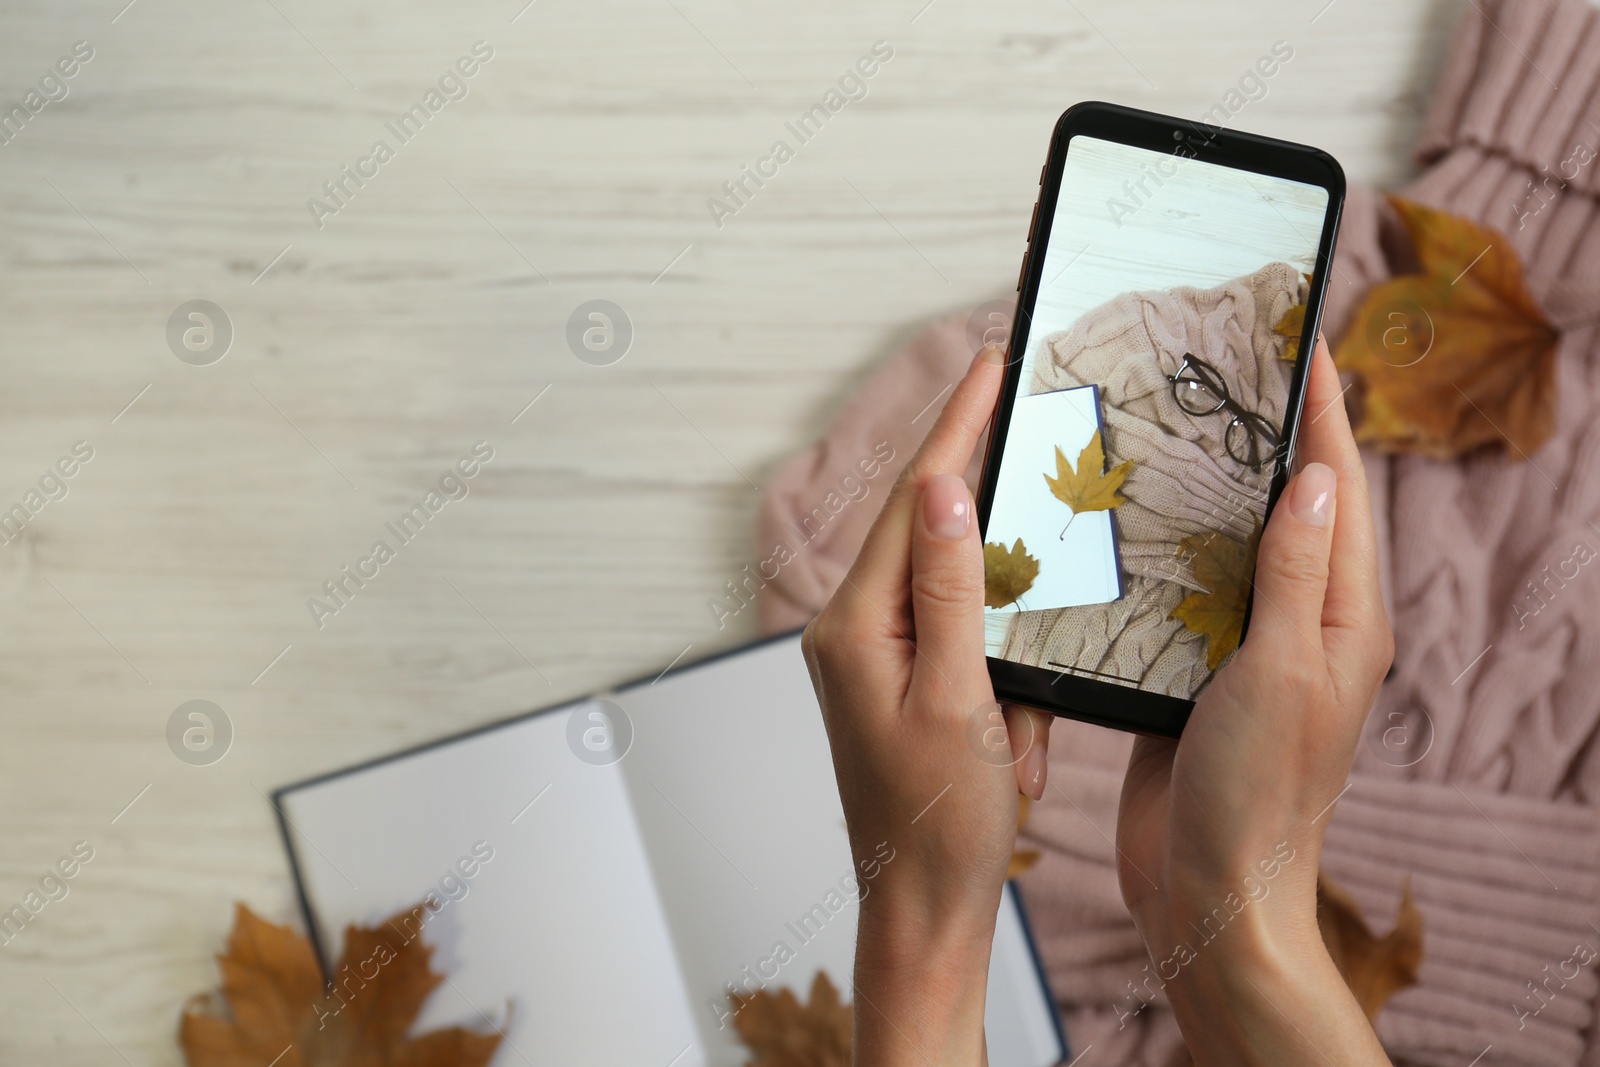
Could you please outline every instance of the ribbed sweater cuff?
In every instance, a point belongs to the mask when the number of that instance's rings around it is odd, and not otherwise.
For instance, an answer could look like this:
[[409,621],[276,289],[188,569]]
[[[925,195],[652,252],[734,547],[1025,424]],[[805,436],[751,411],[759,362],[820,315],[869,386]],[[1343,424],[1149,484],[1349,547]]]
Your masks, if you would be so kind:
[[[1429,164],[1457,146],[1472,145],[1520,165],[1536,175],[1544,169],[1562,179],[1562,162],[1571,159],[1578,144],[1600,151],[1600,8],[1581,0],[1471,0],[1448,56],[1422,129],[1417,152],[1420,160]],[[1580,165],[1574,160],[1565,167],[1571,187],[1592,195],[1600,191],[1600,159]]]
[[[1572,1064],[1579,1059],[1596,1004],[1600,955],[1583,962],[1600,945],[1600,814],[1591,808],[1358,773],[1331,817],[1322,864],[1356,900],[1376,934],[1385,934],[1395,922],[1401,884],[1408,876],[1425,923],[1421,983],[1398,994],[1379,1016],[1379,1033],[1398,1062],[1443,1067],[1462,1067],[1492,1045],[1489,1063],[1538,1067]],[[1121,772],[1114,758],[1079,761],[1052,759],[1052,788],[1030,816],[1023,840],[1045,854],[1023,880],[1034,928],[1055,994],[1065,1004],[1123,1011],[1137,1005],[1126,988],[1148,960],[1119,897],[1112,845]]]
[[1577,1062],[1594,1009],[1600,952],[1600,817],[1593,809],[1429,783],[1358,775],[1339,803],[1327,835],[1323,866],[1360,904],[1374,930],[1382,935],[1394,924],[1402,879],[1408,876],[1426,928],[1421,983],[1396,995],[1379,1019],[1379,1034],[1397,1060],[1442,1067],[1469,1063],[1492,1044],[1491,1063],[1552,1066]]

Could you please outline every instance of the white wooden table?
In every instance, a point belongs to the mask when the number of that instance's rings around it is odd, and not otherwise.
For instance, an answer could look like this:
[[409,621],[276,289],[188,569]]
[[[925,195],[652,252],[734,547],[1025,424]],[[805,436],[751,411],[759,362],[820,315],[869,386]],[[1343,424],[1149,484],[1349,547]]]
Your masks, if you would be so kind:
[[[13,0],[0,11],[0,102],[18,101],[80,39],[95,53],[0,153],[0,509],[10,508],[80,439],[94,454],[0,551],[0,908],[11,908],[77,840],[92,844],[95,858],[0,951],[0,1063],[175,1065],[179,1005],[217,981],[213,962],[239,898],[274,920],[296,919],[289,873],[265,793],[276,785],[711,652],[754,635],[754,612],[719,632],[706,603],[750,559],[758,489],[781,459],[813,438],[870,367],[928,318],[1010,293],[1051,122],[1068,103],[1094,96],[1194,117],[1211,107],[1281,38],[1295,54],[1232,124],[1329,148],[1357,182],[1399,181],[1458,2],[1397,7],[1379,0],[979,4],[973,0],[755,5],[728,0],[518,1],[318,3],[308,0]],[[495,451],[482,471],[318,630],[306,605],[480,439]],[[591,298],[624,307],[637,335],[620,363],[592,366],[568,350],[567,317]],[[178,760],[165,738],[169,715],[194,698],[220,705],[235,731],[227,757],[203,767]],[[221,306],[235,334],[223,359],[197,367],[168,349],[167,318],[195,298]],[[893,56],[808,144],[785,130],[880,40]],[[480,39],[494,54],[404,145],[386,130]],[[782,138],[796,153],[719,229],[706,202]],[[378,169],[318,228],[306,203],[346,165]],[[381,137],[395,150],[387,163],[360,164]]]

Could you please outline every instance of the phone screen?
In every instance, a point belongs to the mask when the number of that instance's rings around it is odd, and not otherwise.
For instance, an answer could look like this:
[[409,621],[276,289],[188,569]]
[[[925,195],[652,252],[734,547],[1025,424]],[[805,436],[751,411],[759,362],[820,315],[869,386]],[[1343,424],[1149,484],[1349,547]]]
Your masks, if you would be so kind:
[[1039,204],[1050,217],[1036,299],[1019,312],[1020,380],[996,448],[999,462],[985,530],[986,644],[988,656],[1191,700],[1240,644],[1259,539],[1290,402],[1300,331],[1329,206],[1329,191],[1320,186],[1080,134],[1068,141],[1056,202]]

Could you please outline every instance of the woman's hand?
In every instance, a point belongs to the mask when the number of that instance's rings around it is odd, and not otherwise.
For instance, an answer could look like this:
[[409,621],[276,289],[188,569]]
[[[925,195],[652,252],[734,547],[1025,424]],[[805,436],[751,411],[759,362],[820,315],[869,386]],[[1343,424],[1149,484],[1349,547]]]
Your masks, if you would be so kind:
[[853,851],[859,861],[891,854],[862,898],[854,991],[857,1065],[984,1063],[983,1010],[990,947],[1004,879],[1015,841],[1019,787],[1036,798],[1043,793],[1048,714],[1008,707],[1003,731],[984,658],[982,553],[972,498],[961,477],[988,424],[1003,376],[1003,352],[991,346],[978,355],[919,450],[899,477],[844,583],[804,634],[803,646],[826,723]]
[[1118,820],[1119,881],[1152,958],[1142,997],[1164,988],[1196,1063],[1388,1063],[1382,1049],[1323,947],[1316,916],[1316,888],[1322,839],[1332,808],[1345,786],[1360,731],[1392,658],[1393,641],[1379,593],[1375,540],[1363,467],[1349,428],[1333,362],[1320,336],[1313,359],[1298,450],[1306,465],[1289,483],[1260,539],[1250,628],[1243,645],[1200,696],[1180,742],[1144,737],[1136,741],[1125,778]]
[[[1202,694],[1181,743],[1140,737],[1130,760],[1117,828],[1120,884],[1153,960],[1143,996],[1165,990],[1198,1063],[1388,1062],[1322,945],[1316,921],[1315,887],[1322,828],[1346,778],[1359,732],[1393,651],[1377,588],[1375,547],[1362,469],[1341,404],[1336,373],[1319,338],[1299,446],[1308,467],[1292,480],[1261,539],[1251,630],[1242,648]],[[1009,706],[1003,714],[1010,751],[995,759],[996,710],[983,652],[983,563],[970,495],[960,477],[987,424],[1002,377],[1002,353],[986,349],[959,384],[934,428],[893,489],[851,572],[803,641],[828,730],[853,850],[860,860],[894,850],[862,901],[854,994],[857,1064],[984,1063],[982,1023],[988,960],[1001,887],[1015,841],[1017,793],[1042,794],[1049,716]]]

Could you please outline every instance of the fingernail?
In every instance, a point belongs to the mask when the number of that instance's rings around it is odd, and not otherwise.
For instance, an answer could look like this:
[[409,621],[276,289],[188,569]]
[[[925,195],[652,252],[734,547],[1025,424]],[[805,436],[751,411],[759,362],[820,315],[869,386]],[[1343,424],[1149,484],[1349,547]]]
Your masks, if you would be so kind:
[[1045,788],[1045,778],[1047,762],[1046,751],[1041,744],[1031,744],[1020,762],[1019,783],[1024,793],[1035,801],[1042,800]]
[[1336,476],[1333,470],[1325,464],[1314,462],[1307,465],[1298,476],[1291,494],[1291,512],[1301,521],[1313,526],[1326,526],[1332,516],[1336,483]]
[[923,504],[925,525],[932,536],[940,540],[954,541],[964,538],[971,523],[972,511],[971,497],[962,478],[949,474],[937,476],[930,480],[924,490]]
[[992,342],[985,345],[980,354],[980,358],[984,361],[993,364],[1002,364],[1005,360],[1005,353],[1001,346]]

